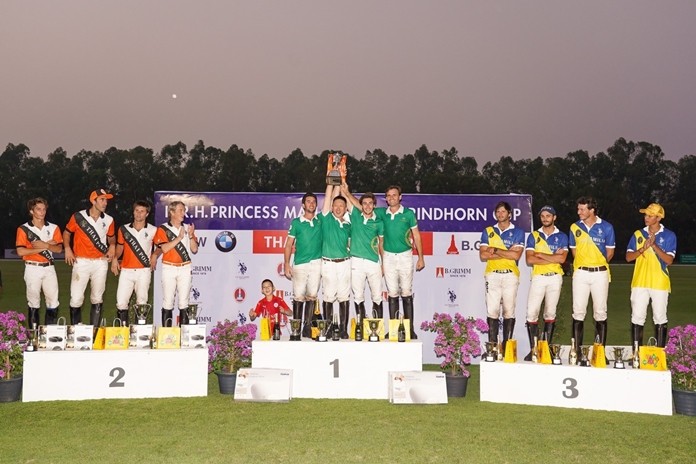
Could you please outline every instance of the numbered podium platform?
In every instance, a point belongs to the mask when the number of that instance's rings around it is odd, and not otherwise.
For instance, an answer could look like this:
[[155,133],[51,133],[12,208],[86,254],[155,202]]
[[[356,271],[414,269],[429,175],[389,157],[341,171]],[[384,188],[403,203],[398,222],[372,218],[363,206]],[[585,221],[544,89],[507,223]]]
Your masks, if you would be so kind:
[[422,342],[414,341],[402,343],[385,341],[377,342],[356,342],[352,340],[317,342],[309,340],[297,341],[261,341],[257,340],[253,342],[252,367],[257,368],[293,369],[292,398],[346,398],[369,399],[388,399],[388,371],[422,371]]
[[208,349],[151,350],[147,349],[132,349],[128,350],[44,351],[24,353],[23,402],[55,400],[73,400],[119,398],[151,398],[207,396],[208,375],[207,368]]
[[636,370],[629,368],[624,369],[583,367],[562,365],[546,365],[523,362],[514,363],[494,362],[480,362],[480,401],[561,407],[671,415],[672,409],[671,376],[669,371]]

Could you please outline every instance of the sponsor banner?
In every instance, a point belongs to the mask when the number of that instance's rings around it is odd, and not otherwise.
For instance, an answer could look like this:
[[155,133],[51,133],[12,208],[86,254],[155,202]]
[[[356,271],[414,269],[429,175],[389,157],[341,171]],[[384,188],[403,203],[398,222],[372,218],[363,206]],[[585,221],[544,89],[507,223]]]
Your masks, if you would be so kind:
[[[301,194],[193,193],[155,192],[155,215],[158,225],[166,221],[166,206],[170,201],[181,200],[188,206],[188,222],[194,223],[200,244],[198,253],[192,257],[193,282],[189,303],[201,304],[202,312],[198,322],[207,324],[208,334],[216,322],[226,319],[248,321],[248,313],[262,297],[261,286],[262,279],[272,279],[276,288],[276,294],[292,306],[292,282],[284,277],[283,252],[289,224],[300,211]],[[531,197],[526,195],[404,195],[404,204],[416,206],[427,268],[414,274],[414,300],[416,329],[435,312],[460,313],[466,316],[486,318],[484,271],[485,265],[478,257],[482,229],[494,223],[493,208],[498,201],[508,201],[517,211],[515,225],[529,233],[531,229]],[[521,273],[516,312],[518,321],[515,328],[515,336],[521,340],[521,350],[526,349],[524,325],[530,270],[522,257],[519,265]],[[425,363],[440,363],[433,353],[434,335],[417,330],[419,340],[424,343],[423,358]],[[161,308],[161,272],[158,264],[154,280],[154,308]],[[370,307],[370,292],[366,287],[365,300]],[[382,293],[386,309],[387,293],[384,284]],[[157,310],[155,319],[158,324],[160,318]],[[485,334],[481,334],[482,343],[487,339]],[[355,309],[351,303],[351,318]],[[282,327],[286,336],[288,328]]]

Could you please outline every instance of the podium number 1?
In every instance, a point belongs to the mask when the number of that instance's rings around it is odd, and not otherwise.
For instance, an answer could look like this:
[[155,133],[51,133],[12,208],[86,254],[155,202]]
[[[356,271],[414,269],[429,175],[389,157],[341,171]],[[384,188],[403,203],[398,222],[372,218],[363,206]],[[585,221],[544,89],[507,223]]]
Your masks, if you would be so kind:
[[329,365],[333,365],[333,377],[335,378],[339,378],[339,359],[337,358],[330,362]]

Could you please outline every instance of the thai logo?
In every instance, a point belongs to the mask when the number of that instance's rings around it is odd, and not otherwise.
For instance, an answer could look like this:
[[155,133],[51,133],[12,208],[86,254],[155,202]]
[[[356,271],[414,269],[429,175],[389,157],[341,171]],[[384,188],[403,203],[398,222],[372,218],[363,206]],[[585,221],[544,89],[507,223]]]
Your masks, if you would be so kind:
[[244,301],[246,297],[246,292],[242,287],[238,288],[234,291],[234,298],[236,302],[240,303]]
[[218,250],[225,253],[232,251],[236,247],[237,241],[236,237],[232,232],[228,231],[222,231],[216,236],[215,240],[215,244]]

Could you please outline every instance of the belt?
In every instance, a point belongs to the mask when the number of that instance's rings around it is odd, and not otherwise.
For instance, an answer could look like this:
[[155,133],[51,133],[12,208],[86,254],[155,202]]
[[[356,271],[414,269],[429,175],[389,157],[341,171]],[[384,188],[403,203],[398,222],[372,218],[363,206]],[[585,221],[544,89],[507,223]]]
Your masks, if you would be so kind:
[[494,270],[491,272],[495,273],[500,274],[506,274],[511,273],[514,271],[507,269],[503,270]]
[[550,272],[548,273],[544,273],[539,275],[546,276],[554,276],[558,274],[554,272]]
[[349,257],[333,259],[329,258],[322,257],[322,260],[335,263],[338,263],[346,261],[350,259]]
[[175,263],[167,262],[163,261],[163,264],[176,267],[182,267],[191,264],[191,262],[190,261],[179,263]]
[[606,271],[608,270],[607,266],[589,267],[580,266],[579,269],[580,270],[591,272],[601,272]]
[[29,261],[25,261],[25,264],[28,265],[42,267],[46,267],[51,266],[54,264],[47,262],[39,262]]

